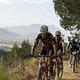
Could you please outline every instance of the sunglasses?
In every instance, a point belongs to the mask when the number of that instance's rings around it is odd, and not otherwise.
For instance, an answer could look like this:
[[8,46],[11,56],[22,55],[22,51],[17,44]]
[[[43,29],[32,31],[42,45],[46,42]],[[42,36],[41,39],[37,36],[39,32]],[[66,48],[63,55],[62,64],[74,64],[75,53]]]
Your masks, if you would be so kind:
[[57,35],[55,36],[59,36],[61,35]]

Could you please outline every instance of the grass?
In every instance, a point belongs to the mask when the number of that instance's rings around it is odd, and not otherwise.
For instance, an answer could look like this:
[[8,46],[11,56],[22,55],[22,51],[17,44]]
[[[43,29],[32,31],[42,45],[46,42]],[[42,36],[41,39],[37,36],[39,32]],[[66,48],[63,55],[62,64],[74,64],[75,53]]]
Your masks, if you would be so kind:
[[6,70],[4,66],[2,61],[0,61],[0,80],[9,80],[8,77],[7,71]]

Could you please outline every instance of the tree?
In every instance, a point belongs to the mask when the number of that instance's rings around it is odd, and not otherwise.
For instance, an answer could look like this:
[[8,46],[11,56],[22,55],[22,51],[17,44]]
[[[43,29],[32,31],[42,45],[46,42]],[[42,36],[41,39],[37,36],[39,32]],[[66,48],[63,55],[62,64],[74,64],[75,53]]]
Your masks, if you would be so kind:
[[16,43],[12,45],[14,46],[13,47],[10,52],[9,55],[10,58],[13,59],[17,56],[18,56],[19,52],[19,48]]
[[18,63],[15,62],[17,62],[19,57],[18,58],[19,52],[19,48],[16,43],[12,45],[14,46],[13,47],[7,56],[8,60],[10,65],[14,66]]
[[75,29],[79,30],[80,28],[80,0],[53,0],[54,4],[54,7],[56,14],[60,16],[60,23],[61,27],[64,27],[62,28],[72,31],[70,30],[75,30]]
[[24,41],[26,40],[24,40],[21,45],[21,46],[20,50],[19,55],[21,58],[26,58],[30,53],[31,55],[31,46],[28,40]]

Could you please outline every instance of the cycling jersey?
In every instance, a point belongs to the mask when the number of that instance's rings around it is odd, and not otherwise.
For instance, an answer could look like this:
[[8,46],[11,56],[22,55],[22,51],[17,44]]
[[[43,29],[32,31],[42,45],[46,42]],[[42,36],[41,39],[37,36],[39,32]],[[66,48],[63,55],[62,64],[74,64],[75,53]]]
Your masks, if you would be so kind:
[[52,42],[54,41],[54,38],[52,34],[48,32],[48,34],[47,32],[44,36],[42,33],[39,33],[35,41],[35,45],[36,44],[40,41],[42,42],[42,47],[41,54],[44,55],[48,53],[49,53],[50,50],[52,55],[54,53],[53,48]]
[[[55,56],[57,53],[57,55],[61,55],[63,52],[62,41],[62,37],[59,37],[57,40],[55,36],[55,45],[56,49],[55,47],[56,51],[56,52]],[[57,59],[57,63],[63,63],[62,56],[59,56]]]
[[78,42],[74,41],[69,43],[69,47],[71,52],[78,51],[78,48],[77,43]]
[[58,39],[55,38],[55,41],[56,51],[60,51],[59,50],[63,51],[62,42],[62,37],[61,37]]

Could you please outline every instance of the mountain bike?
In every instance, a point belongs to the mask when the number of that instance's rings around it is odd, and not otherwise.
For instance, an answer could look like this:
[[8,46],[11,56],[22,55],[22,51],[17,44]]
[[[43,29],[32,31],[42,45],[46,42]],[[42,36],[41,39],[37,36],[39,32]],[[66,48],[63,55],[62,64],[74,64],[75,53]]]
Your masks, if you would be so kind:
[[75,68],[77,67],[77,62],[78,62],[77,58],[78,58],[77,54],[78,54],[76,51],[72,52],[72,56],[73,54],[71,63],[72,67],[72,71],[75,72]]
[[[33,55],[33,57],[37,58],[38,57],[40,58],[40,61],[39,61],[38,76],[37,76],[37,80],[54,80],[56,74],[55,74],[55,63],[53,59],[57,58],[58,56],[50,56],[50,55],[36,55],[37,56]],[[51,61],[51,63],[49,63]],[[52,61],[51,60],[52,60]]]
[[57,76],[58,80],[62,80],[63,72],[63,64],[62,55],[66,55],[64,54],[62,54],[58,56],[56,61],[57,63]]

